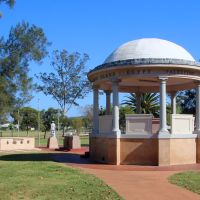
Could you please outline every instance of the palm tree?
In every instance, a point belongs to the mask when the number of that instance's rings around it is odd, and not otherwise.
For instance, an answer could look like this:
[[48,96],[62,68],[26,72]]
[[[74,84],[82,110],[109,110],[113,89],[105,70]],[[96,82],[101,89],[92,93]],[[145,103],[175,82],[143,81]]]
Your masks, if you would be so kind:
[[[141,113],[146,114],[153,114],[155,118],[159,116],[160,105],[159,107],[159,94],[157,93],[142,93],[141,98]],[[127,99],[122,102],[123,105],[127,105],[131,107],[134,112],[136,112],[136,95],[134,93],[130,93],[130,95],[126,97]]]

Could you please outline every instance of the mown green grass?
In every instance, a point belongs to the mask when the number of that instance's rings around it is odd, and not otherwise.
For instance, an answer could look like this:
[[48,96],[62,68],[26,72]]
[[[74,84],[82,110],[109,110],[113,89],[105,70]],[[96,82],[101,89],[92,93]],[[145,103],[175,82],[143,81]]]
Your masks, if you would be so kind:
[[18,154],[14,155],[0,155],[0,200],[17,200],[21,199],[32,200],[63,200],[67,199],[78,200],[102,200],[106,199],[111,200],[115,200],[122,199],[113,190],[99,179],[91,175],[86,174],[78,170],[66,167],[61,164],[53,162],[50,154]]
[[[47,142],[49,135],[49,133],[46,134],[46,137],[44,137],[44,132],[33,131],[29,131],[29,132],[28,136],[33,137],[35,137],[35,141],[36,147],[41,146],[39,147],[45,147],[47,146]],[[20,137],[25,137],[27,136],[27,132],[25,131],[18,131],[20,132],[15,131],[14,130],[12,134],[11,131],[1,131],[2,133],[2,137],[13,137],[11,136],[17,137],[22,136]],[[81,145],[84,146],[88,146],[89,144],[89,136],[80,136],[81,141]],[[58,141],[59,145],[61,146],[63,145],[63,141],[62,132],[60,131],[56,134]],[[40,146],[39,144],[39,135],[40,137]]]
[[175,174],[170,177],[169,176],[169,181],[173,184],[175,184],[179,186],[187,189],[198,194],[200,194],[200,172],[198,171],[191,171],[187,172],[183,172]]

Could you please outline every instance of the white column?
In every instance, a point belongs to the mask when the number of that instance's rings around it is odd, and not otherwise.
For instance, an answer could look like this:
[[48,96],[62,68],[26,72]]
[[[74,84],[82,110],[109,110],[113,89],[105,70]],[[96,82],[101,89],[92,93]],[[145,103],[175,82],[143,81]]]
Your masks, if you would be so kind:
[[106,97],[106,115],[110,115],[110,109],[111,111],[110,103],[110,99],[111,91],[105,91]]
[[136,94],[136,112],[137,114],[141,114],[141,93],[139,92],[134,93]]
[[98,134],[99,132],[99,91],[97,86],[93,86],[93,134]]
[[200,82],[197,83],[196,94],[196,117],[195,122],[196,120],[196,126],[195,133],[200,135]]
[[167,129],[167,122],[166,118],[167,120],[166,113],[166,84],[167,78],[160,78],[160,129],[159,134],[167,134],[169,133]]
[[118,86],[118,81],[113,81],[112,85],[113,97],[113,109],[112,113],[113,121],[113,133],[117,135],[119,135],[121,133],[119,127],[119,101]]
[[176,92],[171,92],[171,104],[172,110],[172,114],[176,114]]

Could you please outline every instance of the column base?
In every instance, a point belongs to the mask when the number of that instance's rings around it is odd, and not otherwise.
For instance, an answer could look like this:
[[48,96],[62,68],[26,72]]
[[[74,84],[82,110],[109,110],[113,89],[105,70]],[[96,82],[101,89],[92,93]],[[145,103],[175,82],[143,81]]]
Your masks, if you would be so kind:
[[158,134],[158,138],[170,138],[171,134],[170,135],[169,131],[164,129],[165,130],[160,130]]
[[112,130],[112,134],[117,135],[121,135],[121,130]]

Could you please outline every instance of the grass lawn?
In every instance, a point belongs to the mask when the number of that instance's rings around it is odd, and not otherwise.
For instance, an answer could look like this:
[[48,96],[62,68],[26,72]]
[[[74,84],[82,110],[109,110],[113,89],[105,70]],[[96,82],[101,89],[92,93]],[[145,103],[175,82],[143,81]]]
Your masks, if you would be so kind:
[[187,189],[198,194],[200,194],[200,172],[198,171],[188,171],[190,172],[185,172],[179,173],[172,175],[169,179],[170,182],[177,185]]
[[[38,139],[39,138],[38,136],[40,135],[40,147],[45,147],[47,146],[47,142],[49,135],[49,133],[48,132],[45,139],[44,136],[44,132],[39,132],[41,133],[39,135],[38,131],[29,131],[29,136],[31,137],[35,137],[35,143],[37,148],[39,144]],[[13,136],[16,137],[20,136],[25,137],[27,136],[27,132],[25,131],[21,131],[18,133],[17,131],[13,131],[13,133],[10,132],[12,131],[1,131],[1,135],[0,136],[2,135],[4,137],[9,137]],[[89,144],[89,136],[80,136],[81,141],[81,145],[84,146],[88,146]],[[56,134],[58,141],[59,145],[63,146],[63,139],[61,131],[57,132]]]
[[86,174],[78,170],[66,167],[61,164],[53,162],[50,154],[37,154],[26,154],[4,155],[0,155],[0,200],[13,200],[24,199],[28,200],[32,199],[37,200],[59,200],[70,199],[79,200],[83,199],[88,200],[88,199],[95,200],[105,200],[103,199],[114,200],[121,199],[110,187],[105,184],[99,179],[91,175]]

